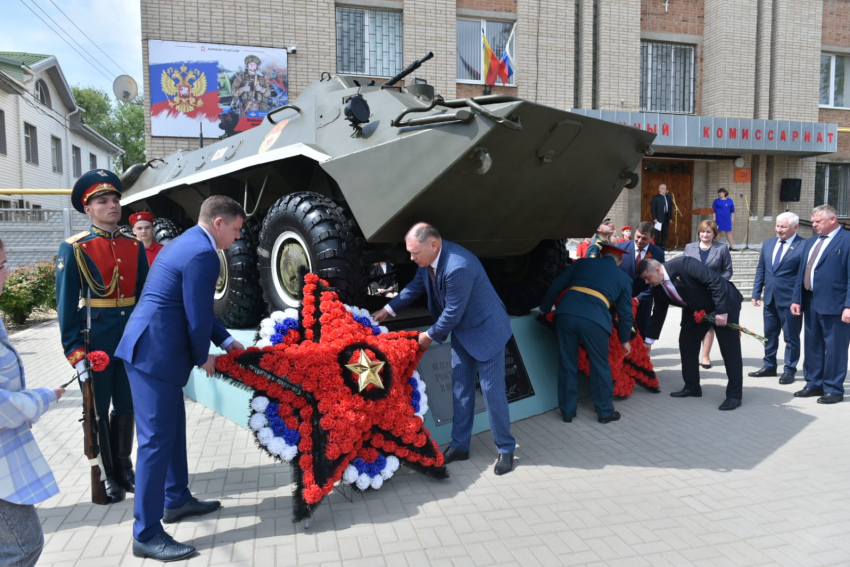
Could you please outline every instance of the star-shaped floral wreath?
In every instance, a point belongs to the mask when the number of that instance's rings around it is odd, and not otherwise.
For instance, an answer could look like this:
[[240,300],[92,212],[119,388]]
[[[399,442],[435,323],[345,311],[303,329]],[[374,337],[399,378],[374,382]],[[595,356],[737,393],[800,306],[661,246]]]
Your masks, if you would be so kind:
[[260,324],[257,346],[218,357],[216,364],[217,375],[253,390],[249,422],[259,447],[270,455],[292,464],[295,486],[292,520],[296,522],[310,517],[316,507],[341,479],[363,490],[380,488],[402,463],[436,479],[448,478],[442,454],[422,422],[427,406],[425,386],[415,369],[421,356],[415,331],[388,332],[369,318],[367,312],[344,305],[316,274],[305,274],[301,315],[294,310],[276,312]]

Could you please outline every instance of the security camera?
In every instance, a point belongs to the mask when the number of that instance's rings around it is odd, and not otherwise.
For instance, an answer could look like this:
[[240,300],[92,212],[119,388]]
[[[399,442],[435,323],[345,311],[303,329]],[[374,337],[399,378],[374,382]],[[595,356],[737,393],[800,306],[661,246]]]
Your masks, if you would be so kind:
[[287,49],[288,53],[292,54],[296,54],[297,52],[297,46],[295,45],[293,45]]

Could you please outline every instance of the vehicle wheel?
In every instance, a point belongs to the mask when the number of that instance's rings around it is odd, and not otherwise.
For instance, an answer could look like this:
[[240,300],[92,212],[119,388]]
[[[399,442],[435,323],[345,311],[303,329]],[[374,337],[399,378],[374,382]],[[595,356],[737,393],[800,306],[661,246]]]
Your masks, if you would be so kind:
[[259,272],[257,267],[259,235],[260,230],[259,223],[254,219],[247,219],[242,226],[240,238],[235,241],[226,252],[222,250],[217,250],[220,261],[220,272],[216,284],[214,299],[214,310],[221,323],[229,328],[246,328],[255,327],[259,322],[266,308],[259,280]]
[[134,236],[135,238],[135,236],[130,225],[120,225],[119,228],[120,232],[127,235]]
[[299,271],[305,268],[328,282],[338,292],[342,302],[353,303],[358,297],[358,284],[364,281],[358,250],[357,226],[333,200],[313,192],[299,192],[282,197],[271,208],[265,217],[260,234],[259,257],[260,279],[266,302],[272,310],[301,307],[301,295]]
[[167,218],[156,218],[153,224],[154,236],[154,240],[158,243],[163,245],[177,237],[181,232],[177,225],[171,220]]
[[530,310],[539,306],[544,295],[555,278],[566,268],[570,262],[565,240],[543,240],[527,255],[495,260],[485,260],[484,263],[491,281],[510,315],[518,316],[528,314]]

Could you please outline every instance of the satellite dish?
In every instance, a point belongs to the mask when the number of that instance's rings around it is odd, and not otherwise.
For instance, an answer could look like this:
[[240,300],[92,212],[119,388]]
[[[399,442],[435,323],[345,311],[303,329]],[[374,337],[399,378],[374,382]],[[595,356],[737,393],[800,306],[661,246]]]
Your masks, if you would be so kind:
[[114,80],[113,85],[113,92],[118,99],[124,104],[129,103],[137,97],[138,93],[138,86],[134,79],[128,75],[121,75]]

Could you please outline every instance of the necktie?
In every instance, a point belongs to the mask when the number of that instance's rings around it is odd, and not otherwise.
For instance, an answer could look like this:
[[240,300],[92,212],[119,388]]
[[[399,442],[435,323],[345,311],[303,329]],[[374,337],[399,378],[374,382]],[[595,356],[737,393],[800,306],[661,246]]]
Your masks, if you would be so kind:
[[662,284],[669,297],[676,303],[682,306],[686,306],[686,304],[678,293],[675,289],[670,280],[664,280]]
[[668,212],[668,208],[667,197],[668,196],[664,195],[664,211],[665,213]]
[[827,236],[819,236],[819,239],[812,252],[805,268],[804,281],[804,286],[806,290],[811,290],[811,273],[815,262],[822,246]]
[[639,248],[636,253],[635,260],[636,264],[635,266],[637,270],[637,267],[640,263],[643,258],[643,256],[644,250]]
[[783,247],[786,242],[783,240],[779,240],[779,248],[775,255],[774,261],[773,262],[772,269],[775,273],[780,264],[782,257],[783,251]]
[[430,278],[431,284],[433,289],[436,291],[436,278],[435,271],[434,267],[429,265],[428,267],[428,271]]

